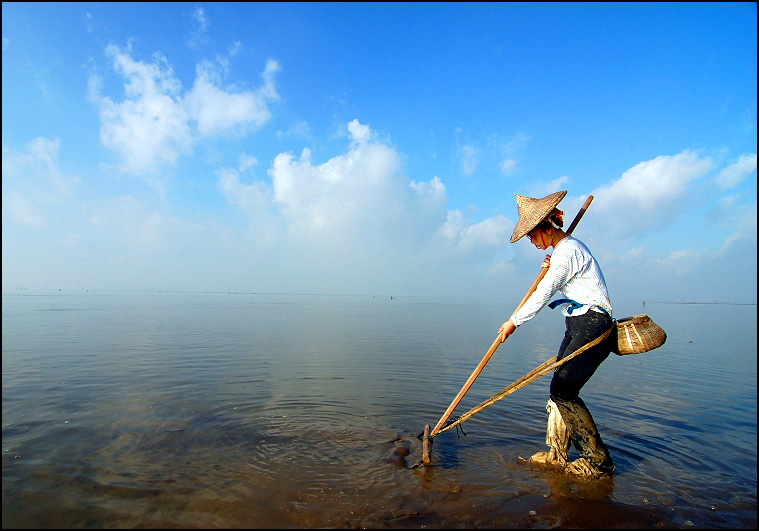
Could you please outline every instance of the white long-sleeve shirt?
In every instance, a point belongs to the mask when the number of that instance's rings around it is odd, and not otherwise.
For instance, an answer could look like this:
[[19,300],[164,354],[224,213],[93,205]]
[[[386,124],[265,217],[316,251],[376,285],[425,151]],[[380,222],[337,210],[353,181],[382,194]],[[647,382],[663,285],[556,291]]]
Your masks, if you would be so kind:
[[535,290],[522,307],[510,318],[516,327],[535,316],[549,301],[557,291],[561,291],[565,297],[583,305],[573,310],[571,314],[567,312],[567,304],[562,309],[564,316],[575,316],[584,314],[589,310],[599,311],[595,307],[603,308],[611,317],[612,309],[605,281],[599,265],[586,246],[580,241],[568,235],[556,245],[552,254],[548,271]]

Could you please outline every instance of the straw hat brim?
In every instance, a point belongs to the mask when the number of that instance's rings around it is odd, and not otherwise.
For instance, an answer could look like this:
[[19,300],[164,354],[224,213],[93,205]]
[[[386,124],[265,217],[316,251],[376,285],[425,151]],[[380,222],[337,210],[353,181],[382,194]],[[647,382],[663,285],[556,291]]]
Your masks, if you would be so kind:
[[539,199],[532,198],[515,194],[517,201],[518,214],[519,218],[513,231],[511,238],[512,243],[516,242],[538,225],[561,201],[566,195],[568,191],[564,190],[549,195],[543,198]]

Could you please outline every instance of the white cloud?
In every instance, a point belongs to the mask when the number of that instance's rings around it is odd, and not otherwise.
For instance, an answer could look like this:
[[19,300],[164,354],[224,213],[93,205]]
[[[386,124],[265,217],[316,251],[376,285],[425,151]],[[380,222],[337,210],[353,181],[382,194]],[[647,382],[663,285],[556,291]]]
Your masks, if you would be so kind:
[[238,166],[239,172],[243,173],[244,172],[258,164],[258,161],[256,157],[248,155],[244,152],[241,152],[238,158],[239,163]]
[[458,250],[467,253],[477,253],[500,250],[509,241],[508,237],[513,227],[513,223],[502,215],[491,217],[473,225],[466,222],[462,212],[458,210],[447,211],[447,218],[444,224],[439,228],[439,234]]
[[751,154],[744,154],[740,156],[738,160],[728,166],[720,171],[715,180],[718,186],[724,189],[727,189],[735,187],[757,169],[757,153]]
[[[279,153],[268,171],[272,193],[266,214],[255,219],[255,209],[247,208],[251,219],[248,249],[266,250],[266,262],[256,272],[272,269],[271,275],[280,279],[294,275],[288,282],[292,285],[309,284],[312,291],[358,292],[370,285],[421,293],[462,282],[464,277],[489,278],[511,270],[506,262],[508,239],[513,224],[503,216],[496,216],[473,224],[458,211],[446,212],[447,192],[442,180],[436,176],[427,181],[409,180],[402,172],[401,156],[392,148],[377,139],[377,134],[367,125],[353,119],[346,127],[350,135],[345,152],[320,163],[315,161],[309,148],[298,153]],[[238,174],[231,169],[218,173],[228,201],[242,207],[261,198],[259,183],[243,184]],[[475,274],[469,269],[473,264],[477,264]],[[297,264],[309,264],[302,269]]]
[[410,188],[413,190],[420,201],[426,208],[443,208],[448,199],[445,187],[441,180],[436,175],[431,181],[418,183],[412,180],[409,184]]
[[[267,105],[267,99],[276,98],[276,92],[273,87],[272,73],[267,74],[265,85],[257,92],[251,91],[236,93],[229,91],[219,86],[218,76],[207,63],[198,65],[196,78],[192,89],[183,100],[190,119],[196,122],[197,132],[204,136],[219,134],[226,132],[245,133],[249,127],[259,127],[269,120],[271,115]],[[275,63],[267,66],[267,70],[277,68]]]
[[261,75],[263,80],[263,84],[259,90],[260,97],[267,100],[277,100],[279,96],[276,90],[275,83],[275,78],[277,74],[281,69],[281,67],[277,61],[272,59],[269,59],[266,64],[265,68]]
[[503,247],[505,243],[508,243],[510,234],[513,225],[504,215],[498,215],[486,219],[469,227],[464,231],[460,244],[463,248],[486,249],[497,249]]
[[548,182],[539,184],[533,187],[531,193],[534,198],[541,198],[558,191],[567,188],[564,186],[572,180],[567,176],[563,176]]
[[681,197],[692,182],[706,174],[712,168],[712,159],[700,159],[696,153],[686,150],[679,154],[672,156],[659,156],[654,159],[642,162],[622,174],[621,178],[610,185],[600,188],[594,193],[599,199],[596,210],[607,212],[621,212],[633,210],[648,213],[662,208]]
[[523,149],[532,138],[530,135],[522,131],[520,131],[513,136],[508,138],[504,143],[503,141],[501,148],[504,153],[510,156]]
[[223,168],[216,172],[219,179],[218,182],[220,188],[229,202],[247,210],[260,211],[266,209],[269,203],[268,197],[270,193],[263,182],[255,182],[252,184],[245,184],[240,181],[239,173],[233,169],[229,168]]
[[41,136],[27,143],[25,152],[21,156],[22,163],[26,165],[25,172],[36,172],[36,175],[28,175],[33,178],[40,178],[46,182],[52,195],[51,199],[70,199],[72,194],[72,188],[80,180],[76,178],[64,176],[58,166],[58,153],[60,146],[59,138],[48,139]]
[[[725,275],[725,271],[756,271],[756,200],[741,190],[730,196],[716,197],[709,184],[717,182],[717,178],[705,179],[715,164],[710,158],[702,158],[692,151],[686,150],[676,155],[658,157],[636,165],[611,184],[592,191],[595,199],[582,224],[579,237],[588,243],[601,260],[612,291],[629,295],[638,289],[645,299],[680,300],[691,297],[697,300],[746,300]],[[720,172],[719,178],[738,184],[755,165],[750,156],[742,156]],[[567,197],[564,207],[570,218],[582,202],[582,198]],[[755,289],[755,274],[747,274],[748,287]],[[699,279],[684,286],[682,279]],[[630,242],[635,246],[631,250],[624,249]]]
[[478,140],[470,140],[463,143],[460,138],[464,132],[460,127],[455,130],[456,137],[455,152],[456,163],[460,165],[462,173],[467,176],[472,176],[479,168],[486,168],[482,171],[494,171],[498,170],[505,176],[510,176],[516,172],[519,164],[519,152],[523,150],[531,138],[527,133],[519,132],[509,138],[498,134],[491,134]]
[[382,226],[392,222],[392,211],[400,209],[407,199],[399,173],[400,163],[398,155],[391,149],[381,144],[367,143],[356,144],[356,140],[366,142],[368,130],[352,122],[353,142],[349,151],[318,165],[311,162],[311,151],[305,148],[297,161],[290,153],[283,153],[277,156],[269,173],[273,181],[274,198],[295,233],[310,237],[318,236],[343,238],[354,237],[360,229],[372,230],[376,236],[382,230]]
[[641,246],[637,247],[633,248],[626,251],[617,259],[622,262],[636,262],[640,261],[645,249]]
[[181,83],[164,57],[156,55],[152,63],[135,60],[131,54],[131,46],[124,50],[113,44],[106,47],[106,55],[112,60],[114,69],[125,81],[125,100],[117,103],[108,96],[101,96],[102,82],[94,74],[90,76],[88,89],[91,100],[99,106],[101,125],[101,140],[105,146],[115,151],[123,161],[119,169],[127,173],[138,174],[153,173],[164,165],[174,165],[180,155],[190,153],[195,142],[200,136],[234,133],[240,134],[262,125],[270,119],[268,101],[278,98],[273,80],[280,67],[275,61],[269,61],[262,75],[263,83],[256,91],[237,91],[233,86],[221,87],[222,75],[208,61],[198,65],[193,88],[183,96]]
[[506,177],[514,173],[518,164],[518,161],[515,155],[520,151],[523,150],[531,138],[526,132],[519,132],[505,141],[495,137],[490,141],[501,153],[501,161],[499,165],[502,172]]
[[90,85],[91,95],[99,105],[101,124],[100,138],[105,146],[116,151],[123,158],[122,171],[129,173],[138,173],[154,170],[163,163],[174,164],[180,153],[190,153],[192,141],[192,133],[188,123],[189,116],[180,99],[181,85],[163,56],[156,56],[154,63],[146,63],[132,59],[129,48],[125,51],[114,45],[106,47],[106,54],[112,59],[114,68],[126,81],[125,90],[126,99],[119,104],[107,96],[100,97],[97,93],[100,87],[92,78]]
[[466,144],[460,147],[460,155],[462,166],[462,170],[465,175],[470,176],[474,174],[482,159],[482,152],[480,148],[470,144]]
[[40,228],[46,225],[43,208],[30,200],[23,194],[13,191],[4,191],[2,196],[3,210],[10,212],[12,218],[16,223],[30,227],[36,228]]
[[720,198],[707,214],[708,221],[716,226],[729,230],[729,235],[726,239],[723,247],[728,246],[734,241],[745,238],[756,243],[757,233],[757,208],[756,201],[748,203],[742,203],[740,195],[731,195]]
[[301,120],[297,120],[286,132],[280,131],[276,132],[279,139],[285,136],[294,138],[303,139],[312,142],[315,140],[311,133],[309,124],[305,121]]
[[[699,199],[697,183],[714,166],[711,158],[700,158],[692,151],[686,150],[679,154],[663,156],[639,163],[623,173],[619,179],[608,185],[598,188],[591,192],[595,199],[583,225],[583,232],[604,232],[606,239],[613,238],[625,239],[639,235],[653,228],[663,228],[670,224]],[[567,200],[565,207],[572,212],[579,208],[582,199]]]
[[231,58],[236,56],[242,48],[242,44],[239,40],[234,42],[233,43],[233,44],[228,47],[228,56]]
[[372,134],[369,125],[360,124],[356,118],[347,124],[348,130],[352,139],[352,144],[362,144],[367,142],[371,140]]
[[699,264],[704,258],[703,254],[692,248],[673,250],[664,259],[654,259],[655,268],[666,272],[673,277],[681,277],[692,276],[693,272],[698,268]]
[[40,227],[45,226],[50,215],[50,206],[64,203],[72,199],[74,186],[79,182],[78,178],[65,175],[59,168],[58,155],[61,141],[57,138],[38,137],[26,144],[22,151],[14,151],[4,145],[2,149],[2,178],[3,206],[8,208],[15,222],[32,227]]
[[500,164],[500,168],[503,174],[507,176],[512,174],[515,170],[517,165],[517,161],[511,157],[506,159],[502,160]]
[[209,24],[209,22],[202,7],[197,7],[193,12],[193,18],[196,23],[196,31],[200,33],[206,32]]
[[132,252],[147,253],[153,255],[166,253],[176,249],[177,243],[175,237],[181,226],[186,226],[186,222],[178,218],[164,215],[150,207],[149,205],[130,196],[124,196],[115,198],[110,198],[93,208],[89,221],[91,227],[104,241],[101,245],[107,245],[111,252],[121,255]]
[[207,31],[210,21],[202,7],[196,7],[192,13],[192,28],[189,35],[186,40],[188,47],[193,48],[197,48],[208,42]]
[[439,258],[442,253],[457,260],[472,258],[488,261],[506,246],[513,223],[503,216],[497,216],[472,224],[457,210],[446,212],[447,195],[444,183],[436,176],[428,181],[418,182],[402,176],[400,157],[392,148],[375,140],[376,135],[368,126],[354,120],[347,125],[352,137],[347,152],[320,164],[313,163],[311,151],[305,148],[297,159],[291,152],[277,155],[269,172],[273,185],[274,203],[295,240],[335,249],[340,246],[358,245],[370,255],[394,255],[404,248],[406,253],[429,252]]
[[463,214],[460,210],[453,210],[451,211],[447,211],[446,216],[446,221],[440,226],[438,233],[450,242],[458,242],[468,226],[464,221]]

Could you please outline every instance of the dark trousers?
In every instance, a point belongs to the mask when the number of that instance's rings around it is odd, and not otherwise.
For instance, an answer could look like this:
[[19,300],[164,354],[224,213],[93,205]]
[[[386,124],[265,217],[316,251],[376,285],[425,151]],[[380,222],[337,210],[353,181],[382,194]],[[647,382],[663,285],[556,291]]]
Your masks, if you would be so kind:
[[[612,459],[598,432],[597,428],[589,411],[579,395],[580,390],[610,353],[610,341],[603,341],[556,369],[551,382],[550,391],[551,398],[558,407],[562,417],[568,428],[570,437],[580,456],[587,459],[594,466],[605,471],[613,470]],[[598,337],[611,327],[612,321],[608,315],[590,310],[586,314],[566,318],[566,331],[557,356],[558,361]]]

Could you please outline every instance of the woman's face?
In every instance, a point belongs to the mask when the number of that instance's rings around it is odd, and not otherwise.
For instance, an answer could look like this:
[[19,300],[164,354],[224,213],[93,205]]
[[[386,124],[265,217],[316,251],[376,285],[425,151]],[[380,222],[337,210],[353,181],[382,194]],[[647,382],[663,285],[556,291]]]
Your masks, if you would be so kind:
[[536,228],[528,233],[531,243],[537,247],[538,249],[545,250],[551,245],[552,239],[548,232]]

